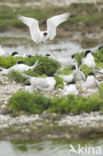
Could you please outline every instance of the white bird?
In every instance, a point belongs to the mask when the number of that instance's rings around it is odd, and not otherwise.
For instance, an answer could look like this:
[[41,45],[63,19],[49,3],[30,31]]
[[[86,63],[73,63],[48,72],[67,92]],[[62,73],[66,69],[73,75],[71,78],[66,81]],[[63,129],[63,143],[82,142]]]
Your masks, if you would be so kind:
[[95,68],[96,65],[94,59],[93,55],[92,55],[90,50],[89,50],[85,52],[85,55],[86,57],[82,59],[82,64],[83,64],[89,67]]
[[29,27],[30,31],[30,34],[33,41],[37,43],[42,42],[44,42],[48,39],[53,40],[56,35],[56,27],[58,26],[69,18],[70,14],[71,13],[66,13],[59,15],[51,17],[52,18],[47,19],[47,30],[45,31],[40,31],[39,27],[39,23],[38,20],[37,20],[33,18],[21,16],[18,17],[19,21],[20,20]]
[[95,79],[94,75],[90,74],[92,75],[88,75],[88,76],[85,83],[84,82],[84,87],[89,88],[87,89],[91,88],[94,88],[99,87],[100,82],[99,81]]
[[72,81],[73,81],[74,76],[73,73],[69,75],[63,75],[61,76],[66,83],[68,83]]
[[48,77],[44,78],[34,77],[29,76],[23,73],[21,73],[22,76],[29,80],[34,91],[35,90],[42,90],[46,91],[53,90],[56,84],[56,81],[54,77]]
[[37,60],[33,66],[29,66],[25,64],[17,64],[13,66],[8,69],[6,69],[0,68],[1,69],[3,74],[7,74],[11,71],[26,72],[24,71],[33,70],[38,66],[38,62]]
[[76,69],[73,74],[74,78],[75,81],[79,81],[84,80],[86,79],[85,74],[80,70],[81,66],[79,68],[76,62],[75,64],[76,68]]
[[62,94],[65,95],[73,94],[74,95],[78,95],[80,93],[78,91],[75,83],[72,83],[68,85],[65,85],[63,91],[62,89]]

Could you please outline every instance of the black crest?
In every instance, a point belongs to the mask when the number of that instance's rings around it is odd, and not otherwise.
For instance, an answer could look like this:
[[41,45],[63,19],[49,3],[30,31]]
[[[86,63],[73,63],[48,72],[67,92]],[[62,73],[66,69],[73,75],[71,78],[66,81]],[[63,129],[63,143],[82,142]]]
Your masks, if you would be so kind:
[[90,50],[86,50],[85,53],[85,57],[90,53],[92,53],[92,51]]
[[18,52],[14,51],[14,53],[13,51],[11,55],[14,56],[18,54]]

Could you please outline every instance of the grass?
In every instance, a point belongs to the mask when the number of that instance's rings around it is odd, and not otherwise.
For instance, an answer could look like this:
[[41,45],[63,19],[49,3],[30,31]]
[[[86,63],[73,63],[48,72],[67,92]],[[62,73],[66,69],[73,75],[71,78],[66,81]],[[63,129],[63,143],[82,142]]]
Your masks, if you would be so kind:
[[30,113],[33,114],[37,113],[41,113],[45,111],[49,112],[64,113],[68,113],[79,114],[83,112],[85,112],[89,113],[93,111],[103,111],[103,84],[101,84],[99,90],[99,94],[95,95],[92,96],[88,98],[89,97],[75,97],[74,95],[70,95],[63,97],[53,98],[46,97],[39,93],[30,93],[22,91],[20,91],[16,93],[10,98],[7,107],[8,105],[8,108],[15,112],[25,111]]
[[8,57],[4,57],[0,56],[0,67],[7,68],[5,69],[9,68],[17,63],[16,57],[15,59],[13,56]]
[[68,65],[68,66],[63,68],[60,72],[60,74],[65,75],[69,75],[73,73],[72,69],[71,71],[72,65]]
[[43,30],[46,25],[46,19],[56,14],[65,13],[63,12],[68,12],[68,11],[72,13],[73,17],[70,18],[66,23],[61,25],[61,29],[62,29],[67,32],[68,31],[75,30],[83,32],[86,31],[93,31],[96,27],[102,28],[103,22],[102,18],[103,14],[103,8],[100,13],[99,11],[98,11],[95,5],[91,4],[72,4],[71,6],[67,7],[51,7],[41,8],[32,6],[30,7],[15,7],[15,8],[3,6],[0,7],[0,31],[10,30],[13,28],[25,29],[26,30],[28,29],[25,25],[18,20],[17,17],[20,14],[26,16],[34,17],[40,21],[40,25]]
[[99,67],[103,68],[103,48],[99,49],[101,50],[98,50],[94,53],[93,53],[95,60],[96,64],[96,68],[101,68]]
[[10,71],[7,76],[8,76],[8,78],[12,81],[16,81],[14,82],[26,84],[29,83],[29,80],[27,80],[17,71]]
[[81,70],[85,75],[87,77],[89,73],[93,73],[93,68],[91,68],[85,65],[82,65],[81,68]]
[[59,88],[63,89],[64,87],[64,83],[63,78],[59,77],[60,76],[55,76],[56,83],[55,88],[58,89]]

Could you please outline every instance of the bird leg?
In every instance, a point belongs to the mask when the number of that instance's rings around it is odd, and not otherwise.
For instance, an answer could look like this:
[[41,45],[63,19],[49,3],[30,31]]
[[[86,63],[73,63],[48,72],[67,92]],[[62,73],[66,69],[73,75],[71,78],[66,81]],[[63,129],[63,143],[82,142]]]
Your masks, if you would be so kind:
[[36,43],[36,52],[39,52],[39,47],[40,43]]

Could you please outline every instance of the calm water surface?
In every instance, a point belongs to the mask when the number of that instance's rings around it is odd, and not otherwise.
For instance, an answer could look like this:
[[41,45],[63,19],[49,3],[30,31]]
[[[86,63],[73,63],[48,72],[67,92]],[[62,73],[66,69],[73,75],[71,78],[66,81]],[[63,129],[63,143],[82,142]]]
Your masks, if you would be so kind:
[[[99,154],[100,153],[96,153],[97,152],[97,148],[101,149],[102,152],[103,148],[103,140],[99,139],[100,140],[94,139],[92,140],[57,140],[51,141],[53,140],[37,142],[29,141],[11,141],[0,141],[0,156],[33,156],[78,156],[76,155],[85,156],[95,156],[100,155],[98,156],[103,156],[103,152]],[[70,144],[75,148],[73,149],[78,150],[78,146],[87,148],[89,147],[93,147],[95,153],[93,153],[92,149],[90,153],[91,154],[85,154],[84,150],[83,149],[84,154],[74,153],[76,152],[72,152],[68,151],[72,148],[70,148]]]

